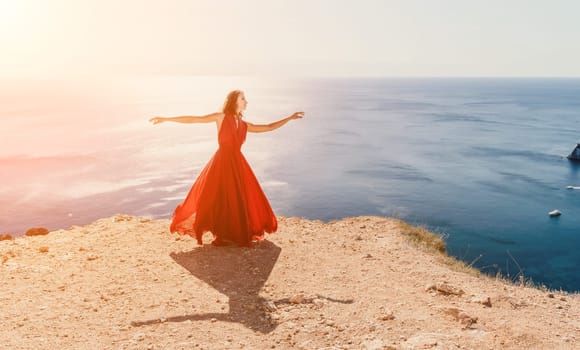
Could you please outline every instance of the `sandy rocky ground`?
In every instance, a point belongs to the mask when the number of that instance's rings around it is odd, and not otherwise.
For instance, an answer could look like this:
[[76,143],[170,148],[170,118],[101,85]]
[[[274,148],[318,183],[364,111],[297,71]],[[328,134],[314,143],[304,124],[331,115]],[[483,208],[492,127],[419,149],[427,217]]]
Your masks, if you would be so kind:
[[296,218],[279,218],[279,232],[251,248],[197,246],[193,238],[168,234],[168,221],[118,215],[85,226],[51,232],[47,235],[17,238],[0,242],[0,293],[0,349],[580,349],[580,295],[546,291],[506,283],[494,278],[477,276],[454,269],[444,262],[444,257],[421,247],[405,238],[394,219],[375,217],[358,217],[327,223]]

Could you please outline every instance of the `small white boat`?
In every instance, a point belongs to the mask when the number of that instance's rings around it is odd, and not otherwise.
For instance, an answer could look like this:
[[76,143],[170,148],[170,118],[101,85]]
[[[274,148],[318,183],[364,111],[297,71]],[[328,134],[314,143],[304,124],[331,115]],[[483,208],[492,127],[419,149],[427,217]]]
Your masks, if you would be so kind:
[[562,214],[558,209],[554,209],[556,210],[551,211],[548,213],[550,217],[556,217],[561,215]]
[[580,186],[568,186],[565,188],[575,190],[580,190]]

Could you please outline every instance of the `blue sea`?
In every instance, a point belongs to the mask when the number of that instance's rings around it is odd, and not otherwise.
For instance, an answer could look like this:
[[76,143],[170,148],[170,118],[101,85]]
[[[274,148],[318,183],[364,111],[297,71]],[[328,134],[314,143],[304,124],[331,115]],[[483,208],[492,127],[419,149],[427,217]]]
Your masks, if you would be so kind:
[[[580,79],[497,78],[318,79],[227,77],[160,76],[89,81],[18,81],[2,89],[0,144],[0,232],[21,233],[30,227],[66,228],[118,213],[168,218],[217,147],[215,125],[166,123],[154,126],[146,121],[153,116],[202,115],[219,110],[228,91],[242,88],[249,102],[245,118],[254,123],[270,122],[304,110],[306,118],[294,121],[271,133],[249,134],[243,150],[278,215],[303,217],[327,221],[357,215],[393,216],[444,235],[449,253],[494,276],[498,272],[515,280],[520,274],[550,288],[580,292],[580,191],[566,188],[580,185],[580,166],[565,158],[580,140]],[[551,219],[548,212],[557,208],[563,215]]]

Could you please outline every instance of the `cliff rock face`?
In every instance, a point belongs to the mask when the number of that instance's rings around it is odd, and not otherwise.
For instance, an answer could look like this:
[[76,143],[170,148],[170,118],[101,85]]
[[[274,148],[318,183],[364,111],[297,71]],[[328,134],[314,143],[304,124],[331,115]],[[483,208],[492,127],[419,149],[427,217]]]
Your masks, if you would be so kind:
[[289,349],[573,349],[580,341],[580,295],[551,292],[509,284],[492,278],[464,272],[449,263],[449,258],[411,242],[397,220],[378,217],[358,217],[327,223],[296,218],[279,218],[279,231],[251,248],[198,246],[191,237],[173,235],[168,232],[168,221],[117,215],[86,226],[51,232],[47,235],[18,238],[0,242],[0,318],[3,328],[0,338],[1,347],[9,349]]

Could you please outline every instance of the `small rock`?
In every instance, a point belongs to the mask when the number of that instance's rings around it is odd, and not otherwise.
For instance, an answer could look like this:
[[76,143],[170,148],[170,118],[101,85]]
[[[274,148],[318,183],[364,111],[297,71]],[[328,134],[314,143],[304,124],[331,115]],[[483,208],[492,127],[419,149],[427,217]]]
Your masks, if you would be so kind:
[[263,303],[263,305],[264,309],[270,312],[273,312],[277,310],[277,308],[274,302],[270,300],[268,300]]
[[16,257],[16,255],[13,251],[9,251],[4,255],[2,257],[2,264],[6,263],[10,258],[12,258]]
[[389,311],[388,310],[385,314],[380,317],[380,320],[387,321],[396,319],[393,313],[394,312]]
[[25,234],[27,236],[31,236],[46,235],[49,233],[48,229],[44,228],[32,228],[28,230],[27,230]]
[[130,221],[134,218],[128,215],[124,215],[118,214],[113,218],[113,222]]
[[443,311],[447,314],[452,316],[457,321],[458,321],[466,327],[464,328],[468,328],[473,324],[477,322],[477,317],[472,317],[468,315],[463,311],[459,309],[455,308],[445,308]]
[[462,325],[463,323],[466,327],[470,327],[473,324],[477,322],[478,318],[476,317],[472,317],[467,314],[464,312],[460,312],[458,315],[458,320],[459,320]]
[[491,307],[492,306],[490,297],[486,296],[473,296],[470,301],[473,303],[478,303],[483,305],[487,307]]
[[304,303],[305,299],[305,297],[303,294],[300,294],[293,296],[289,298],[289,302],[293,304],[300,304]]
[[0,234],[0,241],[5,240],[12,240],[13,238],[13,236],[11,234],[7,233],[5,234]]
[[462,290],[458,288],[452,286],[446,283],[438,283],[437,284],[433,284],[427,285],[426,290],[427,291],[434,290],[440,293],[447,295],[456,295],[460,296],[466,293]]
[[47,253],[49,250],[49,248],[45,246],[43,246],[39,248],[39,252],[43,253]]

